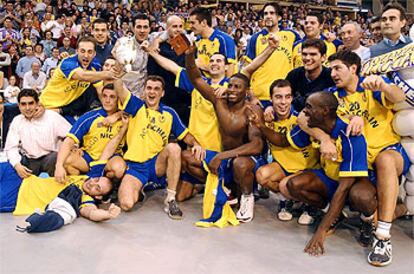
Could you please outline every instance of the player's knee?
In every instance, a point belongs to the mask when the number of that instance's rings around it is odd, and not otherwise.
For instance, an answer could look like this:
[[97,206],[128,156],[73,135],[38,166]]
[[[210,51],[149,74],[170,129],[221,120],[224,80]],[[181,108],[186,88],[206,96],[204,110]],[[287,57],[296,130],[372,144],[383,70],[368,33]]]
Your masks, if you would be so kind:
[[233,168],[236,174],[244,174],[250,172],[251,172],[254,167],[253,163],[252,165],[252,160],[248,159],[250,158],[242,157],[237,157],[239,158],[235,158],[233,162]]
[[294,178],[291,178],[287,181],[286,186],[286,187],[288,191],[292,196],[297,197],[299,196],[300,192],[300,190],[297,183],[296,183]]
[[266,179],[267,175],[265,170],[263,169],[265,168],[259,168],[256,172],[255,177],[256,175],[256,179],[259,184],[264,186],[266,183]]
[[388,151],[384,151],[377,156],[375,160],[375,163],[377,170],[390,170],[391,168],[395,168],[396,164],[395,161],[395,157]]
[[375,210],[376,204],[375,193],[370,193],[372,192],[368,190],[364,190],[360,188],[351,188],[348,198],[350,203],[352,207],[353,208],[364,213],[367,212],[371,212]]
[[123,176],[126,169],[126,162],[121,159],[115,159],[111,164],[110,170],[111,170],[114,175],[117,179],[121,179]]
[[132,199],[125,198],[123,199],[120,198],[120,206],[122,210],[126,211],[130,211],[133,207],[135,203],[134,202]]
[[170,143],[166,146],[167,152],[168,150],[169,157],[178,158],[182,157],[181,156],[181,150],[180,146],[176,143]]
[[192,159],[193,159],[193,155],[192,155],[191,151],[187,150],[185,150],[181,152],[181,158],[182,164],[183,166],[185,165],[189,165],[187,164],[191,163]]

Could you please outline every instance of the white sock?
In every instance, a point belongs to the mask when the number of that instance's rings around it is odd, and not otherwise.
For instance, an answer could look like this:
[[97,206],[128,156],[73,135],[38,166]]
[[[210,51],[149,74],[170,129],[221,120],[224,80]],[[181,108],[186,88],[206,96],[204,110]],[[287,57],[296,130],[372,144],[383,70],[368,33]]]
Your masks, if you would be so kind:
[[176,195],[176,191],[174,190],[170,190],[172,189],[167,188],[167,197],[165,201],[167,202],[165,203],[171,202],[169,201],[175,200]]
[[382,221],[378,221],[378,225],[375,232],[376,236],[381,239],[388,239],[391,237],[390,232],[391,227],[392,223]]

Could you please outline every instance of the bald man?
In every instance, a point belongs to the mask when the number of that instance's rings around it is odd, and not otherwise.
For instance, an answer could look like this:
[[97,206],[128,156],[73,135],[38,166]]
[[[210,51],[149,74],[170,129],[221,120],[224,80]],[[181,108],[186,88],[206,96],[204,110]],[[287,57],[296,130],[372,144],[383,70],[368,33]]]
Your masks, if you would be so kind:
[[[148,71],[148,75],[158,75],[165,79],[165,94],[161,102],[175,109],[183,122],[187,125],[189,120],[191,98],[189,93],[185,91],[175,87],[175,81],[176,75],[175,75],[159,66],[153,58],[149,56],[147,69]],[[159,54],[173,61],[181,67],[185,67],[184,54],[180,56],[177,56],[170,43],[169,44],[170,39],[183,32],[183,20],[179,17],[175,15],[170,15],[167,19],[167,29],[164,35],[161,35],[158,40],[160,41],[159,46]]]
[[364,61],[369,58],[370,53],[368,48],[362,45],[361,46],[361,42],[363,31],[361,27],[358,23],[354,22],[348,22],[343,26],[341,30],[342,39],[345,48],[350,50],[356,53],[361,59],[361,61]]

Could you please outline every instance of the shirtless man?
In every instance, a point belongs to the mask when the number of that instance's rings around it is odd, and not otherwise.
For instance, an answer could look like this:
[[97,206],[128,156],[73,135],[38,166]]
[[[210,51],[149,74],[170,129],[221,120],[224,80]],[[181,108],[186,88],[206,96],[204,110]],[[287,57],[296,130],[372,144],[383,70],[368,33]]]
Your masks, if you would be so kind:
[[[237,214],[237,218],[243,222],[249,222],[253,219],[254,205],[254,198],[252,193],[254,177],[254,173],[260,165],[265,163],[263,158],[258,157],[263,149],[263,142],[260,131],[255,127],[249,124],[248,119],[245,112],[249,104],[246,100],[246,96],[249,88],[249,78],[242,74],[235,74],[230,79],[224,96],[216,97],[213,88],[204,81],[199,70],[196,65],[194,54],[194,46],[186,54],[186,69],[191,82],[204,98],[212,102],[218,119],[223,148],[223,152],[215,152],[209,151],[205,160],[211,173],[217,174],[219,167],[223,160],[227,160],[227,166],[231,168],[234,181],[240,186],[241,193],[240,208]],[[190,151],[182,153],[185,159],[184,170],[201,181],[204,181],[207,173],[203,170],[201,161],[194,159]]]

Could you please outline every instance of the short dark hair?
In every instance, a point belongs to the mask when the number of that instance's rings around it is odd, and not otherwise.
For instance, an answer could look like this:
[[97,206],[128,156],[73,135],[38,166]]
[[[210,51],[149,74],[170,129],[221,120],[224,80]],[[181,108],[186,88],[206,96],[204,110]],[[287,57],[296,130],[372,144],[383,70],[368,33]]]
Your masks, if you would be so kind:
[[337,109],[339,104],[337,99],[333,92],[327,91],[319,91],[311,94],[313,96],[320,96],[321,98],[320,102],[322,102],[324,103],[319,106],[324,107],[328,107],[329,109],[329,115],[332,119],[333,118],[337,116]]
[[95,29],[95,25],[98,24],[105,24],[107,27],[108,29],[108,24],[106,20],[102,18],[98,18],[94,20],[92,24],[92,28]]
[[266,2],[261,11],[261,15],[263,18],[264,14],[264,11],[266,7],[270,6],[274,8],[276,13],[276,15],[278,15],[280,10],[280,6],[275,2]]
[[138,13],[133,19],[133,26],[135,27],[137,19],[138,20],[148,20],[149,25],[151,22],[150,18],[145,14],[141,13]]
[[94,50],[96,50],[96,43],[97,45],[96,39],[92,36],[83,36],[78,40],[77,44],[77,48],[79,48],[80,43],[84,42],[88,42],[93,43],[94,47]]
[[27,88],[25,88],[21,90],[17,98],[19,104],[20,102],[22,97],[30,97],[34,98],[34,99],[36,103],[39,102],[39,94],[33,89]]
[[206,20],[207,25],[210,27],[212,26],[212,19],[210,11],[207,8],[197,7],[190,13],[190,16],[196,16],[196,18],[200,23],[204,20]]
[[107,85],[103,86],[102,91],[106,89],[112,90],[116,89],[115,88],[113,83],[108,83],[110,84],[105,84]]
[[324,41],[323,41],[319,39],[306,39],[302,44],[302,52],[303,50],[303,49],[311,47],[316,48],[318,49],[321,54],[321,55],[325,55],[327,51],[327,47]]
[[165,89],[165,79],[164,81],[163,77],[156,75],[151,75],[147,76],[147,77],[145,81],[144,86],[146,86],[147,82],[150,81],[157,81],[162,83],[162,88]]
[[270,87],[270,96],[272,97],[274,92],[274,88],[289,87],[290,87],[292,94],[292,88],[291,84],[288,80],[282,79],[278,79],[274,81],[273,81]]
[[399,11],[400,13],[400,20],[406,20],[407,18],[406,12],[403,6],[397,2],[389,2],[384,8],[382,14],[387,11],[391,9],[395,9]]
[[347,67],[350,67],[352,65],[356,65],[357,67],[356,74],[359,75],[361,68],[361,58],[355,53],[349,50],[341,50],[336,53],[330,56],[329,55],[328,61],[331,62],[338,60],[342,61]]
[[370,24],[376,23],[381,21],[381,18],[379,16],[375,16],[373,17],[372,18]]
[[324,23],[324,19],[322,14],[320,13],[315,13],[313,12],[306,15],[309,16],[316,17],[319,24],[322,25]]
[[236,78],[241,79],[244,83],[247,89],[248,88],[250,87],[250,79],[245,75],[241,73],[236,73],[231,76],[231,78]]
[[218,52],[214,52],[212,55],[211,53],[210,60],[212,56],[215,55],[220,55],[224,57],[224,60],[226,65],[229,64],[227,57],[222,53]]

